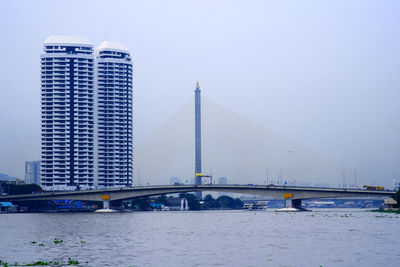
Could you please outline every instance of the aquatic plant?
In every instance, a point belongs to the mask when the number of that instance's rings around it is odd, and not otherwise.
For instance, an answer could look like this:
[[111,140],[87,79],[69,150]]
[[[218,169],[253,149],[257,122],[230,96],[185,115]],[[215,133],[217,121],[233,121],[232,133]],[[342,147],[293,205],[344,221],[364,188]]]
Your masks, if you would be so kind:
[[58,240],[56,237],[53,242],[55,242],[53,243],[57,245],[63,242],[63,240]]
[[73,260],[70,258],[68,258],[68,265],[77,265],[80,263],[78,261],[74,260]]
[[20,265],[14,265],[17,266],[42,266],[55,265],[59,265],[59,262],[57,261],[51,262],[53,261],[46,262],[48,261],[38,261],[30,264]]
[[6,267],[17,266],[51,266],[59,265],[60,263],[57,261],[39,261],[31,263],[25,264],[19,264],[16,262],[13,264],[8,264],[7,262],[1,261],[0,262],[0,266]]
[[379,210],[367,210],[367,212],[376,212],[385,213],[389,213],[400,214],[400,210],[381,210],[377,209]]

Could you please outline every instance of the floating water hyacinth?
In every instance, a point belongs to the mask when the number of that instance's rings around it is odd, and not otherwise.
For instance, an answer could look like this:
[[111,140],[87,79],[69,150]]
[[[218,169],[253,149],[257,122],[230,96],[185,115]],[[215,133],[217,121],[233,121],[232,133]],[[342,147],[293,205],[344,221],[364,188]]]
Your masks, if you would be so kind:
[[59,240],[55,238],[53,242],[55,243],[53,244],[57,244],[55,245],[62,243],[63,241],[64,240]]
[[15,266],[51,266],[57,265],[61,264],[57,261],[39,261],[27,264],[19,264],[16,262],[13,264],[9,264],[6,262],[0,261],[0,266],[6,267]]
[[68,261],[68,265],[77,265],[80,263],[78,261],[74,260],[73,261],[70,257]]

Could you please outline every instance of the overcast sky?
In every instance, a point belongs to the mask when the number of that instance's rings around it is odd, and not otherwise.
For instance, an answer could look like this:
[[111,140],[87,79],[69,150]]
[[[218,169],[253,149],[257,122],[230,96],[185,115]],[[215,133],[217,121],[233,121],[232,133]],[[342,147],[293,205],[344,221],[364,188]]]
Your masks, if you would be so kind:
[[123,42],[133,52],[134,72],[134,130],[137,144],[143,140],[193,97],[194,84],[199,80],[203,95],[217,103],[258,123],[267,128],[343,165],[349,170],[356,168],[360,174],[375,182],[389,185],[394,177],[400,177],[400,104],[400,1],[211,1],[0,1],[0,54],[0,172],[23,177],[25,160],[40,160],[40,57],[44,40],[51,34],[84,35],[96,45],[105,39]]

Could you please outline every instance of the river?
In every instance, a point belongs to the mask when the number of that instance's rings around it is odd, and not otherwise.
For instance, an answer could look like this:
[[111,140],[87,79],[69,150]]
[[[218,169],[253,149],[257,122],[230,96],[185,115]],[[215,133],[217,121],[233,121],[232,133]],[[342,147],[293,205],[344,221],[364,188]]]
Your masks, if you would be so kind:
[[[264,211],[226,211],[144,212],[101,214],[96,213],[36,214],[0,214],[0,260],[12,263],[16,262],[25,264],[40,260],[67,263],[69,258],[79,261],[79,266],[274,266],[400,266],[400,215],[394,214],[368,212],[364,210],[350,210],[318,209],[311,212],[287,213],[277,213],[272,210]],[[54,239],[64,241],[56,245]]]

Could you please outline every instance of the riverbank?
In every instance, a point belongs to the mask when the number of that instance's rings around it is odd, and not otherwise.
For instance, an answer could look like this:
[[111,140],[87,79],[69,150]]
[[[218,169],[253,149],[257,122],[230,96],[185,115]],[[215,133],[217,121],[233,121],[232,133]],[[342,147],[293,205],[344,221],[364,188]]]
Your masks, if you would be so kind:
[[400,210],[382,210],[378,209],[376,210],[368,210],[371,212],[388,213],[400,214]]

